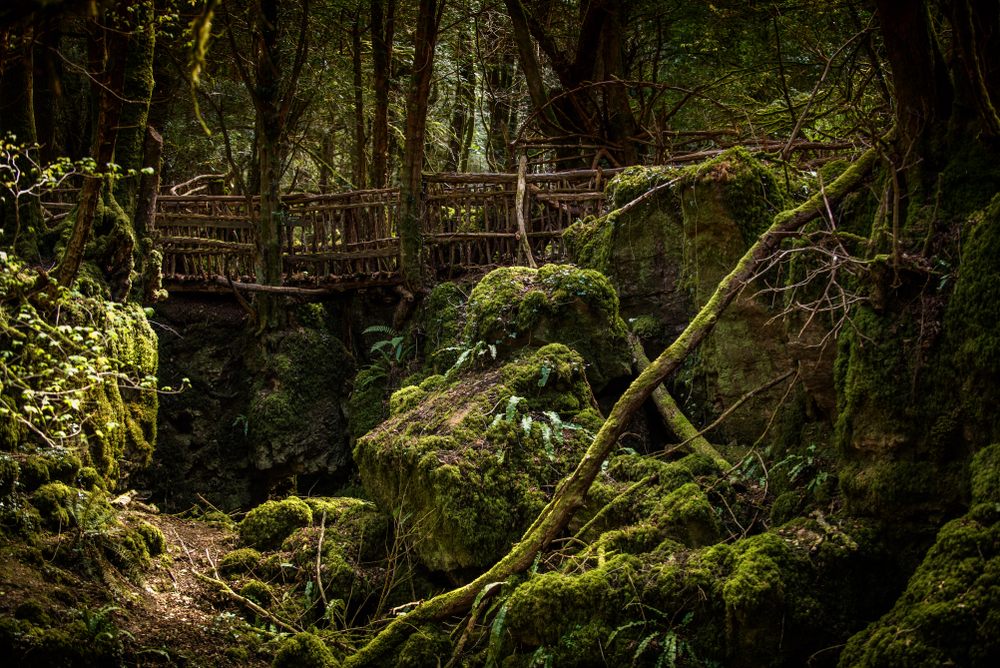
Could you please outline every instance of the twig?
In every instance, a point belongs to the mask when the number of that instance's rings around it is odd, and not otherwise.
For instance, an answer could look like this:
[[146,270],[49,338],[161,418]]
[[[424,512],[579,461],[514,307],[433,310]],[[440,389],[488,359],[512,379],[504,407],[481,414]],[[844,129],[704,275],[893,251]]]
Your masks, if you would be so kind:
[[768,389],[778,383],[792,375],[793,371],[790,371],[746,393],[734,404],[729,408],[716,420],[712,424],[700,431],[696,435],[681,443],[661,453],[657,453],[650,456],[658,458],[666,456],[685,446],[693,440],[712,430],[745,402],[757,394]]
[[230,598],[248,607],[259,616],[292,633],[301,633],[302,629],[297,628],[290,624],[273,615],[249,599],[242,596],[233,591],[228,585],[220,580],[205,575],[197,572],[192,573],[196,579],[203,581],[218,588],[224,594]]
[[624,498],[645,485],[651,482],[658,480],[658,474],[654,474],[644,478],[630,486],[598,511],[576,534],[575,538],[582,541],[582,538],[587,530],[611,508]]
[[324,610],[328,608],[328,602],[325,594],[321,577],[321,556],[325,530],[325,524],[327,512],[324,506],[321,522],[321,526],[318,543],[316,559],[316,571],[317,583],[322,601],[324,606]]

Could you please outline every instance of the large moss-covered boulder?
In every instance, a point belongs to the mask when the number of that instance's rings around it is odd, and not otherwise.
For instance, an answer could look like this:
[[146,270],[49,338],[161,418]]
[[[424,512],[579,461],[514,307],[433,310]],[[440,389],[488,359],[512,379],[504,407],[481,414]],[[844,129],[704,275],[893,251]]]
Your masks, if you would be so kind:
[[[683,170],[631,167],[606,186],[612,212],[603,218],[583,220],[567,229],[563,236],[573,262],[605,273],[620,296],[623,316],[642,324],[642,331],[656,334],[653,344],[668,345],[709,300],[718,285],[786,203],[782,184],[744,149],[732,149],[716,159]],[[791,368],[784,329],[780,322],[771,322],[774,313],[750,289],[736,298],[722,315],[700,349],[700,358],[681,372],[681,380],[699,387],[697,404],[685,407],[690,413],[722,412],[750,391]],[[763,433],[772,412],[780,401],[785,388],[779,387],[760,393],[736,411],[721,428],[725,438],[752,443]],[[656,193],[625,211],[615,211],[657,187]],[[661,327],[650,327],[649,316],[659,319]],[[826,375],[830,378],[832,357],[827,357]]]
[[270,344],[274,352],[261,351],[250,360],[254,371],[252,392],[246,418],[251,461],[259,469],[294,473],[331,473],[349,462],[348,404],[356,368],[353,357],[340,340],[321,329],[293,329],[276,334]]
[[[997,259],[1000,255],[1000,196],[996,196],[984,210],[971,215],[963,228],[961,261],[953,292],[946,290],[953,281],[939,282],[932,302],[896,300],[883,306],[873,303],[860,305],[841,339],[836,378],[840,404],[835,440],[841,459],[840,481],[850,513],[877,517],[893,534],[910,533],[917,557],[906,567],[915,568],[923,551],[933,542],[942,524],[963,514],[968,508],[968,467],[972,454],[1000,440],[1000,275],[997,271]],[[870,279],[876,283],[872,290],[887,290],[895,279],[890,259],[883,258],[881,268],[874,262]],[[921,294],[927,279],[903,274],[900,293]],[[929,317],[937,324],[928,330]]]
[[597,389],[612,379],[630,373],[631,359],[626,338],[626,325],[619,316],[618,297],[606,278],[598,272],[565,265],[546,265],[537,270],[520,267],[499,268],[487,275],[475,288],[469,298],[466,323],[461,336],[462,346],[471,347],[480,342],[495,346],[502,352],[529,346],[542,346],[552,343],[561,343],[579,353],[587,363],[586,376]]
[[354,455],[367,491],[381,509],[391,510],[402,531],[410,532],[417,558],[431,570],[448,572],[457,579],[486,569],[507,552],[552,495],[555,484],[575,467],[589,441],[583,429],[595,431],[602,422],[594,410],[583,358],[563,345],[552,343],[500,369],[463,377],[442,386],[430,382],[410,408],[392,417],[358,440]]
[[[818,651],[845,642],[847,614],[857,602],[847,574],[859,563],[857,545],[837,530],[809,521],[783,534],[767,533],[692,552],[669,542],[653,551],[634,555],[591,549],[567,561],[560,570],[531,576],[508,597],[505,631],[521,644],[519,650],[528,658],[542,646],[558,665],[629,665],[640,658],[640,666],[666,662],[671,653],[691,659],[693,665],[759,666],[766,665],[802,665]],[[830,655],[815,664],[831,666]]]
[[1000,664],[1000,510],[1000,497],[994,497],[993,501],[976,505],[968,514],[945,525],[902,595],[890,612],[853,637],[844,651],[839,665],[845,668],[869,668],[879,666],[910,666],[918,668],[949,665],[987,668]]

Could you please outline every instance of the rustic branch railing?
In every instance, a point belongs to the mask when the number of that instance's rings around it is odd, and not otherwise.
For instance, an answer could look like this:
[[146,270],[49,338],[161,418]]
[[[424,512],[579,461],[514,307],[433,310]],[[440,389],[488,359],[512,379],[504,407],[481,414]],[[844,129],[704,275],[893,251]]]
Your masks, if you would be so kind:
[[[391,282],[399,272],[397,220],[399,189],[394,188],[325,195],[290,194],[282,198],[286,214],[282,241],[286,280],[290,284],[321,284],[340,281]],[[481,267],[513,264],[517,256],[518,230],[515,209],[517,174],[436,174],[425,177],[425,205],[422,213],[426,262],[435,273],[450,273]],[[161,196],[157,198],[157,243],[164,255],[163,271],[166,278],[192,279],[225,276],[241,282],[254,283],[253,257],[256,250],[251,216],[256,215],[257,200],[234,196]],[[604,211],[603,185],[619,170],[584,170],[554,174],[528,174],[526,180],[527,241],[537,261],[555,261],[565,256],[561,232],[578,219]]]

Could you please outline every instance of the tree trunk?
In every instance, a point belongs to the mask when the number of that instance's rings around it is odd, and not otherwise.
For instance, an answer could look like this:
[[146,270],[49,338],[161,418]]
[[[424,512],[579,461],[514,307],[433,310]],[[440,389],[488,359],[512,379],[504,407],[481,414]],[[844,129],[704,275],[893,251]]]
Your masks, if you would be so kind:
[[[102,63],[92,76],[101,84],[93,87],[98,96],[97,115],[94,133],[93,154],[97,170],[106,172],[113,156],[122,112],[122,98],[120,93],[123,89],[128,44],[125,30],[120,25],[106,31],[95,19],[88,19],[89,34],[88,38],[91,64]],[[91,177],[85,180],[79,199],[76,222],[59,270],[59,286],[69,287],[75,278],[83,259],[84,251],[92,228],[103,183],[103,178]]]
[[487,141],[486,158],[491,170],[497,172],[508,171],[512,158],[509,153],[508,138],[514,128],[516,112],[510,98],[514,75],[514,65],[512,55],[505,53],[499,63],[484,63],[487,75],[489,124]]
[[365,148],[366,141],[365,129],[362,69],[360,7],[351,28],[352,40],[352,56],[354,91],[354,107],[355,135],[354,166],[353,175],[355,188],[361,190],[366,189],[367,171]]
[[458,39],[458,52],[459,68],[456,82],[455,97],[450,132],[448,154],[444,168],[444,172],[454,172],[460,167],[466,142],[466,137],[473,124],[475,116],[474,105],[475,70],[465,31],[460,31]]
[[[255,269],[257,282],[262,285],[279,286],[283,283],[281,240],[284,225],[280,191],[281,165],[281,143],[284,131],[279,105],[279,87],[281,80],[281,71],[277,0],[260,0],[257,38],[256,84],[259,149],[260,201],[257,225],[257,243]],[[286,324],[287,316],[279,297],[264,293],[254,298],[260,329],[278,329]]]
[[428,103],[439,19],[443,11],[444,0],[420,0],[418,16],[419,20],[414,41],[414,64],[406,99],[406,110],[405,143],[401,173],[400,212],[399,217],[400,255],[402,275],[408,289],[415,294],[423,292],[421,211],[422,207],[422,172]]
[[372,132],[372,187],[383,188],[387,185],[389,143],[388,116],[391,68],[396,0],[371,0],[373,65],[374,79],[375,105]]
[[144,303],[153,303],[160,298],[162,286],[162,267],[160,266],[162,255],[153,251],[156,237],[155,222],[156,199],[160,181],[160,174],[163,139],[151,126],[147,126],[143,154],[143,168],[152,171],[141,174],[138,193],[134,227],[142,257],[139,272],[142,277],[139,287],[140,295],[139,299]]
[[38,151],[32,148],[37,142],[33,98],[33,30],[27,23],[23,23],[2,37],[12,53],[7,57],[16,64],[7,66],[0,81],[0,138],[5,138],[9,134],[16,137],[15,142],[25,147],[25,155],[15,161],[15,167],[21,173],[14,185],[15,193],[0,192],[4,197],[2,208],[2,222],[5,243],[11,243],[19,256],[29,261],[38,261],[37,237],[43,226],[40,203],[37,195],[26,194],[18,195],[19,191],[25,191],[33,186],[32,163],[38,161]]
[[487,572],[468,585],[434,597],[391,623],[362,649],[344,661],[345,668],[357,668],[374,665],[412,632],[424,624],[445,619],[469,610],[481,590],[491,583],[503,581],[511,575],[530,567],[539,552],[547,547],[568,524],[577,509],[581,507],[592,483],[601,470],[601,465],[614,448],[635,412],[668,375],[676,371],[684,360],[707,336],[727,306],[750,281],[790,232],[800,228],[853,189],[870,170],[876,158],[876,150],[870,150],[826,189],[825,196],[817,195],[796,209],[778,214],[771,226],[747,252],[732,271],[719,284],[713,296],[683,332],[631,385],[614,407],[574,472],[560,484],[551,500],[512,550]]
[[[153,6],[152,0],[143,0],[135,9],[135,29],[130,36],[123,95],[124,99],[119,133],[115,146],[115,163],[125,172],[132,170],[137,171],[143,166],[143,153],[150,100],[154,86],[153,75],[153,60],[155,41]],[[139,188],[140,174],[120,178],[114,182],[114,196],[130,220],[134,217],[136,209],[136,194]]]

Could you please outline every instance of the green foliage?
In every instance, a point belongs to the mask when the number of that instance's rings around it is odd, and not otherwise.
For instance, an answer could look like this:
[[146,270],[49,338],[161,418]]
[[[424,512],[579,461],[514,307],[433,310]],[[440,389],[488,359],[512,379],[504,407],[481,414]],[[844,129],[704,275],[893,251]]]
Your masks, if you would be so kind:
[[404,348],[404,336],[396,335],[392,329],[383,325],[375,325],[364,330],[363,334],[377,333],[390,335],[390,338],[385,339],[378,341],[371,346],[370,354],[377,352],[381,355],[383,360],[389,363],[400,363],[407,352]]

